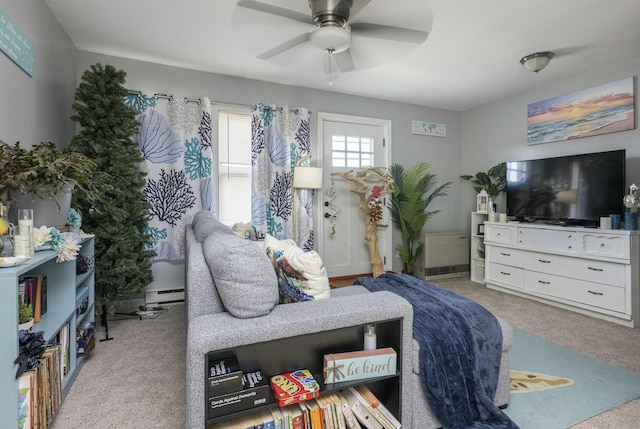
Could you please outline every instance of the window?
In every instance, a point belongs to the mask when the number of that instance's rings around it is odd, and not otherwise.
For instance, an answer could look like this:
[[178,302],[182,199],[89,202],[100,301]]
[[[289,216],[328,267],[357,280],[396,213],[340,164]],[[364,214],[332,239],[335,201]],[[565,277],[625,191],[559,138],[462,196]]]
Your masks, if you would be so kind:
[[332,135],[332,167],[360,168],[374,165],[374,142],[372,137],[358,136]]
[[252,116],[250,112],[220,110],[218,114],[218,208],[217,212],[219,220],[224,224],[229,225],[239,222],[247,223],[251,221],[251,124]]

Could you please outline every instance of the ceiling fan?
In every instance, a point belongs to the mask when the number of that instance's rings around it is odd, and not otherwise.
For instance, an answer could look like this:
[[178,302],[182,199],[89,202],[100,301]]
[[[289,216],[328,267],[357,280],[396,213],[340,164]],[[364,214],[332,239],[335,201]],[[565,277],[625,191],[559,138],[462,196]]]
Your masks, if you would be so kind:
[[308,32],[303,33],[288,40],[258,55],[259,59],[268,59],[307,42],[317,49],[329,55],[329,72],[331,72],[331,58],[335,59],[336,64],[341,72],[348,72],[354,70],[355,66],[351,50],[351,40],[352,36],[396,41],[417,44],[424,43],[429,32],[374,23],[356,22],[349,22],[369,4],[371,0],[309,0],[311,15],[253,0],[240,0],[237,4],[242,7],[270,14],[313,25]]

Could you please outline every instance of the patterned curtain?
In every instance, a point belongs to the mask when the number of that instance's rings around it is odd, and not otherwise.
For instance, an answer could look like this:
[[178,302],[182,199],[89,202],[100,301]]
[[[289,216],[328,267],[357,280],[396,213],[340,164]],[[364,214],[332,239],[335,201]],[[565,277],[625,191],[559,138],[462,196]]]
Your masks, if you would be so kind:
[[[252,220],[259,237],[264,237],[267,233],[279,239],[293,239],[303,250],[313,250],[314,238],[312,211],[312,195],[310,190],[304,189],[293,190],[293,166],[308,164],[310,157],[310,127],[308,110],[304,108],[291,109],[287,107],[277,108],[273,106],[267,107],[259,103],[254,109],[252,115]],[[296,220],[295,225],[295,237],[293,219],[294,215]],[[293,196],[298,195],[294,204]]]
[[183,96],[175,95],[158,97],[154,94],[134,93],[129,95],[127,102],[138,114],[137,118],[140,123],[140,132],[134,137],[144,157],[147,174],[147,181],[144,192],[150,204],[149,231],[153,238],[153,244],[156,255],[153,261],[170,260],[180,260],[184,258],[184,225],[190,223],[195,214],[201,210],[215,211],[214,196],[212,184],[212,133],[210,100],[205,97],[199,100],[188,99]]

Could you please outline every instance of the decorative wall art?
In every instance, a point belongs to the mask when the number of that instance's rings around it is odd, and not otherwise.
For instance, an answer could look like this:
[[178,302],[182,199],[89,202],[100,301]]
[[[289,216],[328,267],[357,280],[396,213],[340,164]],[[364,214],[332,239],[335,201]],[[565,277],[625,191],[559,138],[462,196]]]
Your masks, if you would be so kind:
[[634,94],[633,77],[617,81],[561,96],[534,103],[528,105],[528,125],[527,140],[529,145],[586,137],[635,129]]
[[446,137],[446,124],[437,123],[421,121],[417,121],[413,120],[412,123],[412,134],[421,135],[433,136],[440,137]]
[[23,34],[15,23],[0,9],[0,50],[30,76],[33,76],[34,58],[34,50],[32,42]]

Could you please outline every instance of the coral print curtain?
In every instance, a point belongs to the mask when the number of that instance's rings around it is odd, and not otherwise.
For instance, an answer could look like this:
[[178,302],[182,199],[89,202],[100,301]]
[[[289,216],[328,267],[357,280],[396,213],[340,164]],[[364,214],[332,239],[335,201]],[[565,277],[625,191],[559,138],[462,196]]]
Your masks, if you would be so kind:
[[[293,239],[304,251],[313,249],[314,239],[311,190],[297,189],[297,200],[294,205],[293,178],[293,166],[308,164],[310,157],[310,127],[308,110],[304,108],[290,109],[286,107],[279,108],[258,104],[252,111],[252,221],[258,233],[262,238],[267,233],[279,239]],[[296,217],[294,238],[294,216]]]
[[141,129],[135,138],[145,159],[147,174],[147,182],[143,192],[150,204],[149,231],[153,239],[153,244],[156,255],[154,261],[184,259],[184,225],[190,223],[195,213],[203,209],[214,212],[214,198],[212,184],[212,147],[211,106],[208,98],[196,99],[188,99],[180,95],[160,96],[153,94],[136,93],[130,95],[127,102],[137,111]]

